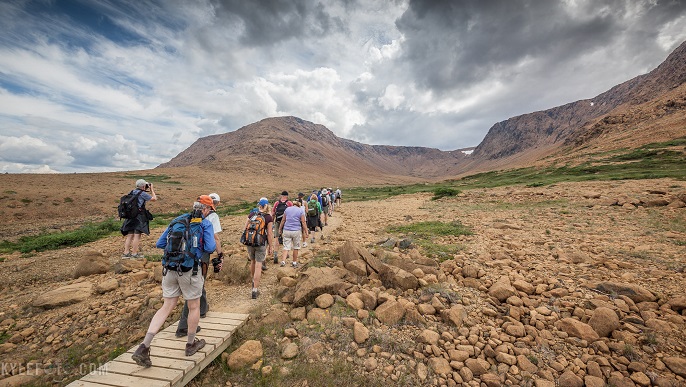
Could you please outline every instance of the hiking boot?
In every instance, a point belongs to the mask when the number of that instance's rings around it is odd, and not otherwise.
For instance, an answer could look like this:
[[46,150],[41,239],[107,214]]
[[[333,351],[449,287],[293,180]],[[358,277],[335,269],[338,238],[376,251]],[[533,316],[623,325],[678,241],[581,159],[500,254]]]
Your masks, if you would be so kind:
[[293,268],[297,268],[299,266],[298,262],[292,262],[292,264],[291,264]]
[[274,264],[278,264],[278,253],[276,252],[274,252],[274,256],[273,261]]
[[315,237],[312,237],[311,239],[311,243],[315,243]]
[[197,351],[204,347],[206,343],[204,339],[198,339],[196,338],[194,342],[191,344],[186,344],[185,350],[185,354],[186,356],[190,356],[194,355]]
[[284,261],[282,261],[280,265],[281,267],[285,267],[286,266],[286,262]]
[[[183,337],[187,336],[188,332],[188,331],[187,327],[186,329],[177,329],[176,333],[175,334],[176,337]],[[196,331],[196,333],[199,333],[201,331],[201,327],[199,326],[197,326]]]
[[131,258],[132,256],[132,254],[130,253],[126,253],[122,254],[121,258],[124,259]]
[[266,263],[267,262],[262,262],[262,271],[267,271],[268,269]]
[[307,242],[303,242],[303,247],[307,247]]
[[140,258],[144,258],[145,256],[141,253],[137,253],[135,254],[131,254],[131,256],[129,257],[136,259]]
[[132,360],[134,360],[139,366],[143,366],[147,368],[153,366],[150,357],[150,347],[146,347],[144,344],[140,344],[140,345],[137,349],[132,356]]
[[251,298],[253,299],[257,299],[257,298],[259,294],[259,290],[255,289],[253,289],[251,293]]

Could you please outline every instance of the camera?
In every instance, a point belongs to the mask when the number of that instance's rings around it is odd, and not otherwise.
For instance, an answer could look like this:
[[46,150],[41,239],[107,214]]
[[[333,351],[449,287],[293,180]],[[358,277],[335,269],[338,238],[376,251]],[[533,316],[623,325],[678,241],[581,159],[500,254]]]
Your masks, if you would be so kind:
[[147,191],[150,187],[150,185],[148,182],[145,186],[145,190]]
[[221,264],[222,260],[220,257],[216,257],[211,260],[213,267],[214,274],[215,273],[219,273],[220,270],[219,265]]

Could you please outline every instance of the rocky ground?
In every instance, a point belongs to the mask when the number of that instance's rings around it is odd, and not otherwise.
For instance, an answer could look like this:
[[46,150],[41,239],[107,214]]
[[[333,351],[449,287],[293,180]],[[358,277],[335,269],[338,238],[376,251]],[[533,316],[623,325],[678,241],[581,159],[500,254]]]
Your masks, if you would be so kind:
[[[236,242],[245,217],[222,217],[227,270],[208,281],[209,299],[214,310],[252,313],[247,330],[263,325],[271,328],[267,334],[238,342],[222,356],[228,367],[211,366],[192,383],[199,385],[252,385],[263,379],[274,384],[325,385],[296,372],[315,364],[347,364],[354,371],[350,376],[332,375],[328,382],[340,384],[346,380],[361,384],[370,381],[400,385],[671,386],[686,385],[686,183],[672,180],[646,180],[555,184],[543,187],[508,187],[465,191],[457,197],[432,201],[429,194],[408,195],[381,201],[344,203],[324,231],[326,238],[306,247],[301,269],[270,267],[264,277],[261,298],[250,300],[244,251]],[[31,383],[66,383],[94,364],[100,364],[139,341],[152,314],[161,303],[158,262],[120,260],[121,238],[112,237],[83,247],[23,256],[4,256],[0,266],[7,274],[0,290],[0,359],[5,365],[0,385]],[[432,244],[458,246],[458,252],[444,258],[432,258],[416,243],[404,247],[414,236],[389,233],[385,227],[432,220],[460,222],[470,228],[473,235],[434,237]],[[144,252],[152,257],[154,242],[161,229],[144,239]]]

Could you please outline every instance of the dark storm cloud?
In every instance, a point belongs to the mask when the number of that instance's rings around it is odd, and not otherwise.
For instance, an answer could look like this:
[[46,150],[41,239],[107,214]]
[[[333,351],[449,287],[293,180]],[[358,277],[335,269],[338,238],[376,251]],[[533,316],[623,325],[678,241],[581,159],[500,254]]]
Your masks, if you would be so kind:
[[[628,16],[639,2],[625,1],[596,1],[576,4],[542,0],[489,0],[431,1],[411,0],[409,8],[396,24],[407,40],[403,59],[414,74],[418,85],[440,91],[447,91],[473,85],[489,77],[505,77],[517,75],[516,65],[523,61],[540,61],[546,65],[551,66],[613,44],[614,40],[628,29],[637,33],[656,35],[663,24],[682,16],[686,2],[660,2],[638,17]],[[623,24],[625,17],[631,17],[631,23],[640,23],[626,28]],[[646,36],[641,36],[639,44],[645,44]]]
[[338,18],[330,16],[321,4],[306,0],[257,0],[253,1],[233,0],[216,0],[216,6],[217,18],[224,19],[228,22],[237,22],[242,24],[243,29],[240,39],[241,43],[248,46],[269,46],[286,40],[325,35],[333,31],[345,29],[344,23]]

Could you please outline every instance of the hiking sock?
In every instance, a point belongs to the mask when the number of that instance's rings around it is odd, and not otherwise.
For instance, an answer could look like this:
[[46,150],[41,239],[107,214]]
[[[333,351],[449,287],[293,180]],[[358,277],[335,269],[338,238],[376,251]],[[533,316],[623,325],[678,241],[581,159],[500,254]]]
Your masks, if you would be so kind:
[[147,347],[149,348],[153,339],[155,335],[155,334],[151,332],[147,332],[143,341],[143,344]]
[[196,333],[194,331],[193,333],[189,332],[188,335],[187,343],[189,344],[193,344],[195,340]]

